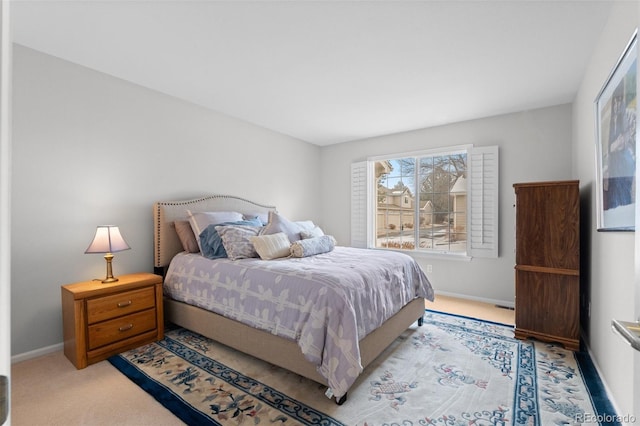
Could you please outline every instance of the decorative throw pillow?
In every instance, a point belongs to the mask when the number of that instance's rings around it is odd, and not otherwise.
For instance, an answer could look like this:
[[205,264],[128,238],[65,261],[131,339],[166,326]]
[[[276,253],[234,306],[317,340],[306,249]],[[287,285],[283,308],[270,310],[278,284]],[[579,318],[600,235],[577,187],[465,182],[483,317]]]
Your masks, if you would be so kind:
[[316,226],[313,221],[309,220],[305,220],[303,221],[295,221],[294,223],[298,225],[299,226],[301,230],[311,230],[315,228]]
[[290,248],[291,257],[305,257],[330,252],[335,248],[336,242],[335,238],[333,236],[325,235],[323,236],[300,240],[293,243]]
[[258,226],[234,225],[229,225],[225,226],[216,226],[215,228],[221,238],[229,259],[233,260],[247,258],[258,257],[257,253],[250,238],[258,235],[262,228]]
[[185,220],[186,221],[175,221],[174,224],[176,232],[181,242],[182,246],[184,250],[189,253],[198,253],[200,250],[195,236],[189,222]]
[[199,237],[209,224],[218,224],[226,222],[234,222],[243,220],[242,214],[238,212],[192,212],[187,209],[187,215],[192,229],[199,247],[200,251],[202,251],[202,247],[200,243]]
[[275,234],[281,232],[287,235],[287,236],[291,242],[297,241],[301,239],[300,235],[301,227],[298,223],[289,220],[283,216],[276,212],[271,211],[269,214],[269,220],[262,233],[264,235]]
[[201,251],[202,255],[210,259],[223,258],[228,257],[226,250],[225,250],[223,242],[216,228],[217,226],[240,225],[255,226],[262,227],[262,222],[258,219],[254,219],[250,220],[246,220],[231,222],[225,222],[218,224],[214,224],[208,225],[206,229],[201,233],[199,239],[202,250]]
[[319,226],[315,226],[313,229],[307,230],[306,229],[301,231],[300,234],[302,239],[307,239],[316,237],[320,237],[325,235],[323,231]]
[[256,251],[262,260],[269,260],[289,256],[290,252],[290,247],[291,243],[285,233],[279,232],[279,233],[267,235],[261,235],[249,238],[253,244]]

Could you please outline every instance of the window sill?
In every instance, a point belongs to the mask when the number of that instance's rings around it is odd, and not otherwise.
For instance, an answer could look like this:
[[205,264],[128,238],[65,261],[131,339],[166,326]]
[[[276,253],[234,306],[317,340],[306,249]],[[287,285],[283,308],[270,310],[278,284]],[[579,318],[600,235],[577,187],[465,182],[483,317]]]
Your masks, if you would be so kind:
[[470,262],[473,258],[465,254],[445,253],[431,253],[422,251],[412,250],[397,250],[385,248],[371,248],[375,250],[380,250],[393,251],[406,254],[416,259],[431,259],[446,260],[459,261]]

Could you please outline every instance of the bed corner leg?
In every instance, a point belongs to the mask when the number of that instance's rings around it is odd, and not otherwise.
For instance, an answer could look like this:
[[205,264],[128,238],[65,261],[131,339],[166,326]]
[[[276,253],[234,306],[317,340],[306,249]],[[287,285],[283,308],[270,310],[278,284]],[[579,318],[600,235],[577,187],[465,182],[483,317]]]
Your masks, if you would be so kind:
[[338,398],[339,397],[335,397],[335,401],[337,405],[342,405],[346,402],[347,398],[347,393],[345,393],[342,397]]
[[417,323],[419,327],[423,325],[424,321],[423,316],[420,316],[417,321]]

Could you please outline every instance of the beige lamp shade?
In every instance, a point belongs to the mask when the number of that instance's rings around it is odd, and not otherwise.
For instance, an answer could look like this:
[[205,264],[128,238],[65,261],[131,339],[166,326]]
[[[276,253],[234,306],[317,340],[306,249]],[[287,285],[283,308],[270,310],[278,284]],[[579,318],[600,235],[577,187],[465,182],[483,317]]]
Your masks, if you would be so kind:
[[112,283],[119,280],[113,276],[112,269],[112,260],[114,256],[112,253],[130,249],[130,248],[122,236],[118,227],[111,225],[104,225],[102,226],[98,226],[93,240],[85,252],[86,254],[97,253],[104,253],[107,266],[107,277],[101,282],[106,283]]

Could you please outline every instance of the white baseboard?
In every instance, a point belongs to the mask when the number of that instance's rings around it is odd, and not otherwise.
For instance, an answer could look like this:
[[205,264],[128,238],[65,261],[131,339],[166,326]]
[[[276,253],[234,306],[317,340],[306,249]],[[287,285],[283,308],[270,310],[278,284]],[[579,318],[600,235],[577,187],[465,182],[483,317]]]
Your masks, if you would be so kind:
[[15,355],[11,357],[11,364],[35,358],[51,353],[63,350],[64,346],[62,342],[57,344],[41,348],[31,351],[20,354]]
[[437,291],[435,296],[439,295],[452,297],[480,302],[485,303],[491,304],[502,307],[515,308],[515,301],[507,301],[492,299],[478,297],[454,293]]

